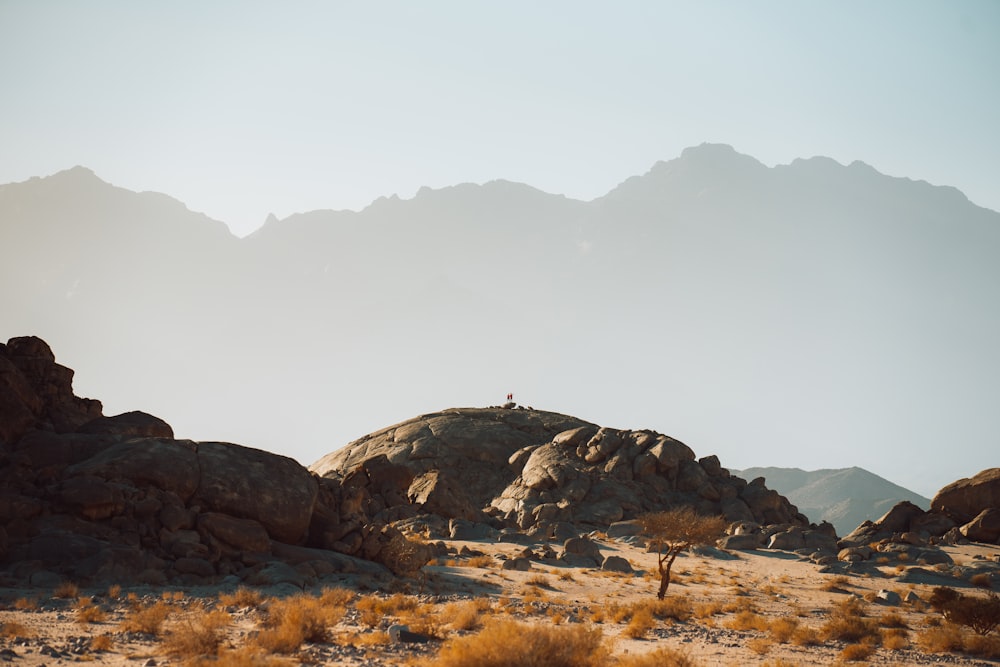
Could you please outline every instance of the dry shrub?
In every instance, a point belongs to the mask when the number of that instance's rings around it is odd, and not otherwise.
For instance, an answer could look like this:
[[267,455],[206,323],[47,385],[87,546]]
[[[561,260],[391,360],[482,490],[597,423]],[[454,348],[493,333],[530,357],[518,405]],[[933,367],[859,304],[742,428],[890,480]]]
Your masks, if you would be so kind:
[[244,608],[250,607],[255,608],[260,606],[264,600],[264,596],[260,591],[241,586],[235,591],[231,593],[220,593],[218,599],[222,606]]
[[76,613],[76,621],[81,624],[98,623],[102,622],[107,619],[107,614],[99,607],[93,604],[85,598],[81,598],[78,602]]
[[651,611],[647,608],[640,608],[633,613],[629,623],[623,631],[623,635],[635,639],[645,638],[646,634],[656,626]]
[[360,647],[383,646],[392,643],[392,640],[388,633],[383,631],[373,631],[369,632],[347,632],[337,635],[337,643]]
[[[462,631],[469,631],[481,629],[483,622],[482,613],[489,609],[489,601],[484,599],[450,603],[446,605],[443,611],[445,618],[449,619],[449,625],[453,630]],[[482,603],[485,603],[485,609]]]
[[482,568],[491,568],[496,564],[496,560],[491,555],[482,555],[478,556],[471,556],[464,564],[469,567]]
[[799,623],[798,619],[787,617],[782,617],[772,620],[768,626],[768,631],[772,639],[777,642],[783,644],[788,643],[791,639],[798,627]]
[[171,606],[164,602],[160,601],[147,607],[136,605],[126,612],[119,626],[122,631],[142,633],[159,636],[163,625],[172,612]]
[[526,585],[549,589],[553,588],[550,582],[546,576],[539,574],[537,574],[532,576],[525,581]]
[[665,647],[654,651],[638,655],[629,655],[623,656],[613,663],[613,667],[699,667],[697,663],[684,652]]
[[305,595],[298,595],[284,599],[274,599],[269,602],[266,615],[262,622],[263,628],[256,637],[256,644],[268,652],[286,654],[295,651],[305,642],[322,643],[328,641],[328,628],[340,621],[346,610],[343,606],[324,605],[321,598]]
[[919,647],[926,652],[937,653],[957,651],[961,650],[964,644],[962,629],[951,623],[945,623],[935,626],[931,626],[917,634],[916,640]]
[[791,642],[798,646],[814,646],[820,643],[819,637],[817,631],[809,625],[801,625],[796,628],[791,637]]
[[558,577],[560,581],[569,581],[567,582],[575,581],[574,577],[571,571],[567,570],[559,573]]
[[114,584],[109,587],[107,593],[107,597],[112,599],[116,599],[120,597],[122,588],[119,584]]
[[321,604],[325,605],[341,607],[345,606],[352,602],[358,597],[356,591],[341,587],[326,587],[321,590],[320,599]]
[[240,648],[221,648],[215,656],[199,656],[188,660],[185,664],[189,667],[290,667],[294,664],[286,658],[268,655],[255,646],[245,646]]
[[223,632],[232,620],[228,613],[219,610],[211,611],[203,610],[187,614],[176,623],[170,630],[164,643],[164,647],[167,653],[184,659],[188,659],[200,656],[210,656],[216,654],[223,640]]
[[984,636],[988,634],[1000,624],[1000,596],[990,592],[987,596],[965,595],[947,587],[937,587],[933,591],[928,603],[951,622],[969,627],[979,634]]
[[882,646],[887,649],[892,650],[900,650],[908,648],[910,643],[908,638],[909,632],[904,628],[897,627],[882,630]]
[[531,625],[508,620],[501,620],[489,624],[479,634],[451,639],[444,643],[438,655],[418,664],[436,667],[521,667],[527,665],[536,665],[548,667],[602,667],[608,664],[610,655],[602,640],[600,629],[589,629],[582,625],[550,627],[543,625]]
[[878,619],[878,623],[881,627],[888,628],[907,628],[908,625],[905,619],[899,613],[893,612],[887,612]]
[[723,609],[724,605],[718,601],[712,601],[710,602],[700,603],[693,606],[692,613],[695,618],[702,619],[708,618],[723,613]]
[[52,597],[66,599],[79,597],[79,588],[76,583],[69,581],[64,581],[55,588]]
[[774,642],[768,638],[757,637],[749,640],[747,643],[748,648],[755,653],[759,655],[766,655],[771,650]]
[[15,599],[14,606],[15,609],[23,611],[33,611],[38,609],[38,600],[35,598],[22,598]]
[[826,592],[843,592],[845,587],[850,585],[849,579],[845,576],[841,575],[837,575],[826,581],[819,589]]
[[8,621],[0,624],[0,637],[9,638],[16,638],[14,637],[26,638],[33,637],[36,633],[31,629],[19,622],[15,621]]
[[826,640],[838,640],[850,642],[860,642],[865,640],[877,643],[882,639],[876,624],[872,621],[864,617],[864,604],[858,599],[847,599],[833,607],[829,617],[819,631]]
[[964,642],[964,649],[966,653],[989,659],[995,659],[1000,658],[1000,637],[994,636],[969,635]]
[[671,619],[680,622],[685,622],[692,616],[693,612],[691,602],[685,597],[670,597],[650,603],[642,603],[651,605],[651,611],[654,617],[661,620]]
[[839,656],[841,660],[848,661],[860,661],[868,659],[875,652],[875,647],[868,643],[854,643],[847,646],[840,652]]
[[767,619],[765,617],[754,611],[745,610],[740,612],[725,625],[731,629],[743,631],[752,630],[763,631],[767,631],[769,626]]
[[988,573],[979,573],[972,576],[969,580],[972,585],[978,587],[988,589],[992,589],[992,576]]
[[92,637],[90,641],[90,649],[96,652],[109,651],[113,646],[114,642],[112,636],[105,634]]

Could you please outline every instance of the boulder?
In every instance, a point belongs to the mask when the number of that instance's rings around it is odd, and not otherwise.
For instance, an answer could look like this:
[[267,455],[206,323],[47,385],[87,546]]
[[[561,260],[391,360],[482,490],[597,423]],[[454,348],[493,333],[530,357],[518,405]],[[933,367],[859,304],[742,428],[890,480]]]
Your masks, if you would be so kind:
[[191,502],[200,505],[203,509],[258,521],[274,540],[295,544],[304,541],[308,534],[311,516],[318,492],[317,483],[309,472],[292,459],[260,450],[227,443],[203,442],[197,444],[197,454],[200,471],[200,482]]
[[607,556],[601,564],[601,570],[607,571],[633,574],[633,568],[627,559],[619,556]]
[[970,541],[996,544],[1000,538],[1000,508],[994,507],[990,507],[983,510],[973,519],[960,527],[960,533]]
[[110,417],[99,417],[84,424],[77,429],[77,433],[94,434],[104,434],[121,435],[131,437],[151,437],[172,439],[174,435],[172,429],[164,420],[141,411],[133,411]]
[[599,563],[603,562],[604,558],[598,545],[587,537],[577,537],[566,540],[563,546],[563,550],[558,557],[559,560],[574,567],[597,567]]
[[971,478],[963,478],[945,486],[932,499],[931,510],[943,512],[960,524],[967,523],[985,509],[1000,507],[1000,468],[992,468],[981,471]]

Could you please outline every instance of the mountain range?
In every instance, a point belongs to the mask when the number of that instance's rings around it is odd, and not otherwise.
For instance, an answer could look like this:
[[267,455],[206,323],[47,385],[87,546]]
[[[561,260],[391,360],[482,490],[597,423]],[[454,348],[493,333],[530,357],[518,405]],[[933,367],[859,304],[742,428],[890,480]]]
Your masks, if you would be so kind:
[[386,423],[446,405],[491,405],[513,390],[516,400],[543,409],[590,416],[601,424],[646,427],[673,435],[738,467],[772,464],[810,468],[858,465],[928,494],[944,483],[990,466],[999,427],[1000,323],[1000,214],[973,205],[956,189],[887,176],[858,161],[847,166],[819,157],[770,168],[728,146],[705,144],[626,180],[605,196],[585,203],[506,181],[421,190],[411,199],[381,198],[362,211],[314,211],[268,221],[245,239],[166,195],[117,189],[83,167],[0,187],[0,304],[4,336],[42,335],[80,375],[79,393],[101,396],[109,412],[147,409],[165,417],[180,435],[245,443],[308,462]]
[[847,535],[866,520],[876,521],[900,502],[907,501],[924,510],[929,510],[931,500],[858,467],[807,471],[794,468],[759,467],[731,472],[748,480],[763,477],[768,485],[783,495],[813,522],[827,521],[834,525],[839,536]]

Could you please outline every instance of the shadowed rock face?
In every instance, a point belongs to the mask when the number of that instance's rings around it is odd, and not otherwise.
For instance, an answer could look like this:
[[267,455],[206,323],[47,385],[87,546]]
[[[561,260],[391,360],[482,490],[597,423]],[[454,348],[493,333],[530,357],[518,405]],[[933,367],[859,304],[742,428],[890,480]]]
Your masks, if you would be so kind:
[[[145,580],[193,583],[227,575],[251,577],[262,564],[278,558],[316,564],[315,571],[382,569],[349,556],[361,556],[378,561],[385,546],[399,541],[399,532],[371,518],[372,502],[352,506],[350,498],[388,498],[390,502],[406,503],[405,493],[390,494],[392,477],[353,485],[346,503],[344,490],[337,484],[326,484],[321,495],[321,480],[290,458],[234,444],[173,439],[171,426],[151,415],[135,412],[105,418],[99,402],[72,395],[72,371],[57,364],[45,341],[31,337],[13,339],[0,349],[0,562],[11,568],[11,579],[22,584],[36,574],[49,581],[53,572],[84,582]],[[313,529],[321,517],[327,526],[349,524],[346,533],[356,528],[360,539],[332,541]]]
[[986,508],[1000,508],[1000,468],[990,468],[982,471],[970,478],[961,479],[951,483],[939,490],[932,500],[931,509],[946,513],[959,522],[963,523],[971,520]]
[[768,524],[808,524],[808,520],[780,495],[765,487],[762,479],[751,484],[730,474],[713,455],[696,461],[694,452],[682,442],[655,432],[604,428],[566,415],[512,407],[454,409],[421,416],[374,433],[320,459],[310,469],[315,473],[335,480],[342,477],[357,466],[380,456],[411,471],[415,479],[407,495],[420,509],[450,518],[486,520],[544,534],[557,524],[567,522],[603,527],[620,520],[682,504],[691,504],[708,514],[721,514],[734,521],[747,520]]

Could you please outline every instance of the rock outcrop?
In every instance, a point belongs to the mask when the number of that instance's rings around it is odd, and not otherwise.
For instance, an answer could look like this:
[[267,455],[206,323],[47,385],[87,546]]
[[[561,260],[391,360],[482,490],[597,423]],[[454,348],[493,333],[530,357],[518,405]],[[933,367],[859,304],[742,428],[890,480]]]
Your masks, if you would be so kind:
[[928,547],[965,540],[1000,545],[1000,469],[986,469],[971,478],[962,479],[945,486],[935,496],[928,512],[909,502],[900,502],[875,522],[866,521],[840,540],[842,559],[866,560],[876,554],[903,552],[911,559],[931,563],[940,561],[942,552],[929,550]]
[[767,489],[762,478],[749,482],[729,474],[714,455],[698,459],[686,444],[656,432],[607,428],[556,413],[506,406],[487,408],[460,408],[420,416],[374,433],[320,459],[310,469],[315,473],[336,481],[378,457],[411,471],[413,481],[406,494],[418,510],[456,519],[494,523],[498,527],[514,527],[535,536],[552,537],[558,525],[569,523],[603,529],[610,524],[681,504],[694,505],[706,514],[721,514],[733,521],[747,520],[765,524],[807,525],[809,520],[777,492]]
[[[656,432],[604,428],[573,417],[514,406],[453,409],[422,416],[379,431],[321,459],[309,470],[287,457],[234,444],[176,439],[168,423],[142,411],[104,417],[100,402],[73,395],[71,370],[57,364],[49,346],[37,338],[15,338],[0,347],[0,568],[0,583],[50,582],[66,577],[84,583],[137,581],[203,583],[231,576],[243,581],[303,585],[329,572],[408,572],[425,564],[434,548],[406,538],[400,529],[461,533],[517,542],[575,540],[583,530],[625,525],[639,514],[684,504],[760,527],[759,546],[776,533],[776,545],[824,546],[807,528],[808,520],[760,478],[748,482],[729,473],[714,455],[698,459],[686,444]],[[602,565],[603,555],[574,549],[569,541],[562,557]],[[992,517],[983,517],[984,529],[992,529]]]
[[[72,371],[58,364],[44,340],[17,337],[0,347],[0,562],[6,566],[11,583],[58,580],[61,576],[84,582],[116,582],[131,581],[198,583],[230,575],[249,581],[278,562],[297,567],[301,582],[332,571],[385,572],[374,561],[401,570],[429,557],[392,527],[371,517],[388,503],[405,503],[409,472],[396,466],[405,478],[393,496],[393,470],[384,466],[372,479],[360,472],[345,486],[315,476],[291,458],[229,443],[177,440],[166,422],[139,411],[106,418],[99,402],[72,395]],[[362,501],[377,496],[378,503]]]
[[933,497],[930,511],[944,513],[960,524],[968,523],[986,508],[1000,508],[1000,468],[991,468],[982,471],[970,478],[963,478],[945,486]]

